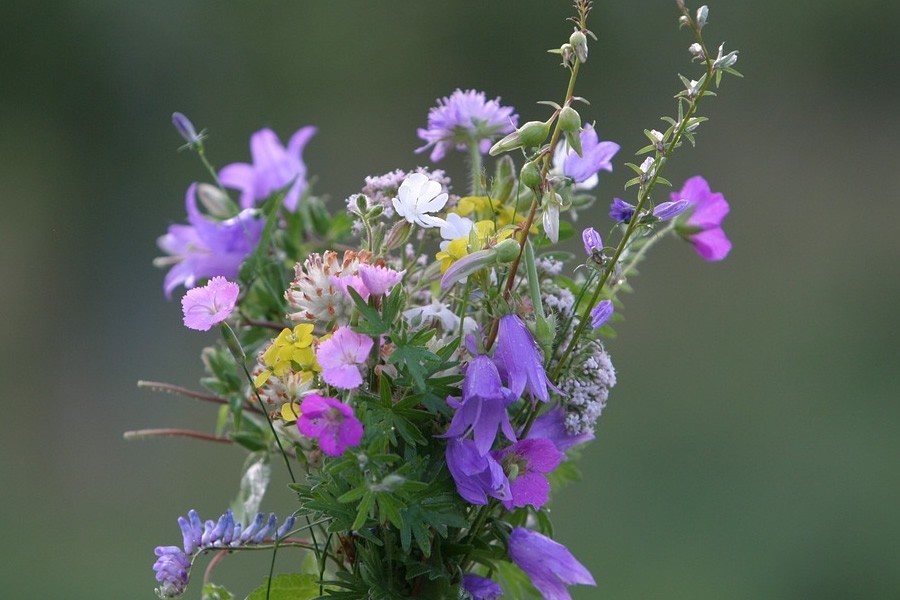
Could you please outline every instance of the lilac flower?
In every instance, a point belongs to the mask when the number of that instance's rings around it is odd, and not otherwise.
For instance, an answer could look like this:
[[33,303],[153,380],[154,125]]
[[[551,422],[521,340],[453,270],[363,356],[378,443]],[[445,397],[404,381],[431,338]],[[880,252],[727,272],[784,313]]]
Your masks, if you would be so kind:
[[661,220],[667,220],[677,216],[689,209],[690,205],[689,201],[685,200],[677,200],[679,201],[665,202],[655,206],[653,210],[653,216]]
[[502,387],[499,372],[489,357],[480,354],[470,362],[466,371],[462,389],[462,403],[448,397],[448,402],[456,411],[447,432],[439,437],[461,437],[472,431],[477,452],[483,456],[489,452],[495,440],[499,427],[510,441],[516,440],[506,408],[516,398],[508,390]]
[[241,190],[241,207],[249,209],[275,192],[291,184],[282,204],[288,211],[295,211],[299,200],[307,186],[306,175],[307,170],[302,158],[304,147],[316,133],[316,127],[308,126],[300,129],[290,138],[287,147],[283,146],[275,132],[267,128],[256,132],[251,136],[250,145],[252,164],[244,163],[233,163],[222,168],[218,176],[224,186]]
[[549,499],[550,484],[544,475],[553,471],[560,463],[564,457],[551,440],[540,438],[530,438],[519,441],[501,451],[492,454],[501,463],[510,482],[510,498],[503,501],[504,506],[509,510],[530,505],[539,510]]
[[178,133],[187,143],[186,147],[190,147],[200,145],[204,137],[202,133],[198,134],[191,121],[183,114],[179,112],[172,113],[172,123]]
[[582,157],[573,150],[566,151],[566,146],[562,144],[558,145],[554,158],[554,168],[573,180],[579,189],[593,189],[599,182],[598,174],[600,170],[612,171],[613,167],[611,161],[620,148],[618,144],[606,141],[600,142],[598,136],[592,125],[586,125],[580,133],[580,138],[582,149]]
[[156,571],[156,580],[160,585],[155,591],[160,598],[177,598],[183,594],[188,584],[191,562],[180,548],[173,546],[161,546],[154,549],[155,554],[158,558],[153,566],[153,570]]
[[484,93],[473,90],[462,91],[458,89],[449,96],[439,99],[438,104],[429,111],[427,128],[417,130],[418,137],[427,143],[417,150],[418,154],[433,146],[430,158],[434,163],[440,161],[449,149],[466,150],[469,143],[477,143],[481,154],[487,153],[493,139],[511,132],[515,129],[518,119],[513,108],[501,106],[499,98],[488,101]]
[[359,274],[343,274],[338,276],[334,275],[329,276],[329,280],[332,285],[343,293],[347,298],[351,298],[349,290],[351,288],[355,290],[365,302],[369,297],[369,291],[364,284],[362,279]]
[[363,435],[363,429],[362,425],[355,415],[351,407],[334,398],[320,396],[316,394],[310,394],[305,397],[300,407],[301,417],[296,421],[300,433],[308,437],[318,439],[319,445],[323,452],[330,456],[340,456],[348,448],[359,444]]
[[182,305],[184,325],[192,330],[207,331],[214,325],[227,319],[233,311],[240,290],[238,285],[228,281],[223,277],[213,277],[205,286],[188,290],[182,299]]
[[472,574],[467,574],[463,576],[462,587],[472,596],[473,600],[498,600],[503,594],[503,590],[497,583],[490,579]]
[[[644,210],[641,214],[642,219],[651,216],[658,220],[669,220],[681,214],[690,208],[690,203],[683,200],[675,201],[665,202],[655,206],[652,212]],[[618,198],[614,198],[610,208],[609,216],[620,223],[628,223],[631,219],[635,211],[636,207]]]
[[502,374],[506,377],[508,386],[515,396],[520,397],[526,390],[531,396],[545,402],[549,400],[549,389],[555,389],[548,379],[543,367],[543,361],[536,343],[524,323],[513,313],[500,318],[497,345],[494,358]]
[[527,439],[535,439],[542,438],[550,440],[561,453],[574,446],[593,440],[595,435],[591,432],[573,434],[568,431],[565,424],[566,414],[562,407],[557,407],[537,418],[528,433]]
[[693,210],[687,218],[685,224],[688,231],[682,235],[691,242],[699,255],[707,261],[718,261],[724,259],[730,251],[732,246],[720,225],[729,211],[730,207],[722,194],[712,192],[706,180],[700,176],[695,176],[686,181],[681,191],[671,193],[672,202],[682,199],[688,200]]
[[609,320],[613,313],[614,309],[612,300],[607,299],[599,302],[595,308],[591,310],[591,324],[594,329],[598,329],[602,326]]
[[562,545],[536,532],[522,528],[514,528],[508,540],[509,554],[514,563],[528,575],[535,588],[548,600],[572,600],[566,586],[576,584],[597,585],[589,571]]
[[243,260],[254,250],[260,238],[265,223],[254,209],[245,209],[233,218],[221,222],[210,219],[199,211],[196,201],[196,183],[189,187],[186,196],[186,206],[189,225],[170,225],[167,234],[157,240],[158,247],[171,256],[156,259],[153,263],[159,266],[173,265],[165,277],[164,288],[166,296],[170,298],[173,290],[181,284],[190,289],[201,279],[216,276],[235,278]]
[[337,329],[331,337],[320,344],[316,351],[316,357],[322,369],[322,377],[328,384],[340,389],[354,389],[362,384],[362,378],[359,367],[365,364],[374,343],[370,337],[355,332],[348,327],[344,326]]
[[476,448],[474,441],[463,438],[451,438],[448,442],[446,456],[448,468],[453,478],[460,496],[470,503],[477,505],[487,504],[489,496],[502,500],[510,499],[510,484],[501,466],[491,454],[481,455]]
[[359,268],[359,275],[363,284],[369,293],[374,296],[380,296],[385,294],[398,283],[402,280],[405,270],[400,272],[383,266],[378,266],[366,264],[361,264]]
[[594,255],[595,251],[598,253],[602,252],[603,246],[602,238],[592,226],[588,228],[584,229],[582,234],[585,252],[589,257]]
[[628,223],[634,214],[635,210],[634,206],[618,198],[614,198],[610,208],[609,216],[614,220],[621,223]]

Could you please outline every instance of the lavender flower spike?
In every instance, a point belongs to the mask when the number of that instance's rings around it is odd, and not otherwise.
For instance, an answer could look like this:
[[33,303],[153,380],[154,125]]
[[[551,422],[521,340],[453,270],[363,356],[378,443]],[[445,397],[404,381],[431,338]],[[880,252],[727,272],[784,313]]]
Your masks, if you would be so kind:
[[462,91],[458,89],[449,96],[439,99],[437,106],[429,110],[427,128],[419,128],[417,134],[427,144],[415,150],[417,154],[433,147],[430,157],[432,162],[438,162],[445,156],[447,151],[455,148],[464,152],[469,144],[477,144],[481,154],[487,153],[493,139],[512,132],[517,125],[518,119],[513,108],[501,106],[499,98],[487,101],[485,93],[472,90]]
[[188,584],[191,562],[183,551],[175,546],[160,546],[155,549],[155,553],[158,558],[153,567],[156,572],[156,580],[160,585],[154,590],[159,598],[177,598],[183,594]]
[[591,573],[562,545],[536,532],[522,528],[514,528],[509,538],[508,549],[512,561],[528,575],[535,588],[544,596],[545,600],[572,600],[566,586],[575,584],[596,585]]
[[543,360],[537,345],[522,320],[513,313],[500,318],[497,345],[494,358],[501,373],[506,377],[508,386],[516,397],[520,397],[524,392],[528,392],[531,396],[545,402],[549,401],[549,389],[556,389],[549,380],[543,367]]

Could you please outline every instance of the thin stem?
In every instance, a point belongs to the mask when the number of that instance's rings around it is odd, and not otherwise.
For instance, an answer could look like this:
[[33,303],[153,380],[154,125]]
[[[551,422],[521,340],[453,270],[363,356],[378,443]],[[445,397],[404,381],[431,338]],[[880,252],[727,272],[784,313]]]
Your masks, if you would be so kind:
[[[220,397],[200,392],[179,386],[162,382],[148,381],[141,380],[137,382],[138,387],[175,394],[207,402],[223,405],[229,405],[228,400]],[[246,406],[245,410],[259,414],[259,410],[251,406]]]
[[220,443],[230,444],[234,441],[227,437],[221,437],[192,430],[171,428],[160,428],[156,429],[147,429],[127,431],[123,433],[123,438],[127,440],[132,440],[156,437],[184,437]]
[[205,149],[201,143],[197,148],[197,153],[201,161],[208,171],[220,190],[227,195],[227,193],[214,168],[207,158],[206,156]]
[[[470,545],[474,542],[478,535],[494,505],[494,500],[490,498],[488,504],[484,505],[480,510],[473,525],[469,531],[470,534],[467,541]],[[470,549],[464,556],[460,563],[464,569],[472,550]]]
[[470,188],[472,196],[480,196],[483,192],[481,185],[482,175],[482,157],[478,143],[473,140],[469,142],[468,146],[469,152],[469,158],[471,173],[471,184]]

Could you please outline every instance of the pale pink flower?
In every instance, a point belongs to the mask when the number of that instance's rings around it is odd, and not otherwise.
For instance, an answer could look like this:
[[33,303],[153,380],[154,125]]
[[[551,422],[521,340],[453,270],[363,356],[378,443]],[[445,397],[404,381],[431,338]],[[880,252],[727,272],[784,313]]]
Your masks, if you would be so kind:
[[374,344],[373,340],[366,336],[355,332],[348,327],[339,327],[331,337],[320,344],[316,352],[316,357],[322,369],[322,377],[328,384],[340,389],[353,389],[360,386],[363,381],[360,371],[360,366],[365,364]]
[[227,280],[223,277],[213,277],[205,286],[189,289],[182,299],[182,307],[184,318],[184,325],[189,328],[201,331],[207,331],[214,325],[223,321],[229,317],[233,310],[240,290],[238,285]]

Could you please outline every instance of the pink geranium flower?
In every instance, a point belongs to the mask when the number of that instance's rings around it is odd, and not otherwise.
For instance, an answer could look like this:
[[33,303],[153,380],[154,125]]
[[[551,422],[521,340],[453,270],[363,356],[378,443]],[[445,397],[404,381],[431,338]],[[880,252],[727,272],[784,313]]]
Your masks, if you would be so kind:
[[680,192],[672,192],[670,195],[673,202],[682,199],[689,201],[692,210],[685,223],[683,236],[692,244],[699,255],[707,261],[719,261],[725,258],[731,250],[732,245],[721,226],[724,219],[729,211],[729,204],[721,193],[711,191],[709,184],[702,176],[696,176],[687,180]]
[[351,407],[334,398],[324,397],[314,394],[305,396],[300,406],[301,415],[296,423],[301,434],[318,440],[320,447],[324,453],[330,456],[340,456],[349,447],[358,445],[362,438],[363,432],[362,425],[355,415]]
[[201,331],[207,331],[214,325],[227,319],[233,311],[240,290],[238,285],[227,280],[223,277],[213,277],[205,286],[189,289],[182,299],[182,308],[184,316],[184,325],[189,328]]
[[367,360],[374,343],[371,338],[353,331],[348,327],[339,327],[331,337],[320,344],[316,352],[316,357],[322,369],[322,377],[328,384],[341,389],[353,389],[360,386],[363,380],[359,369]]

